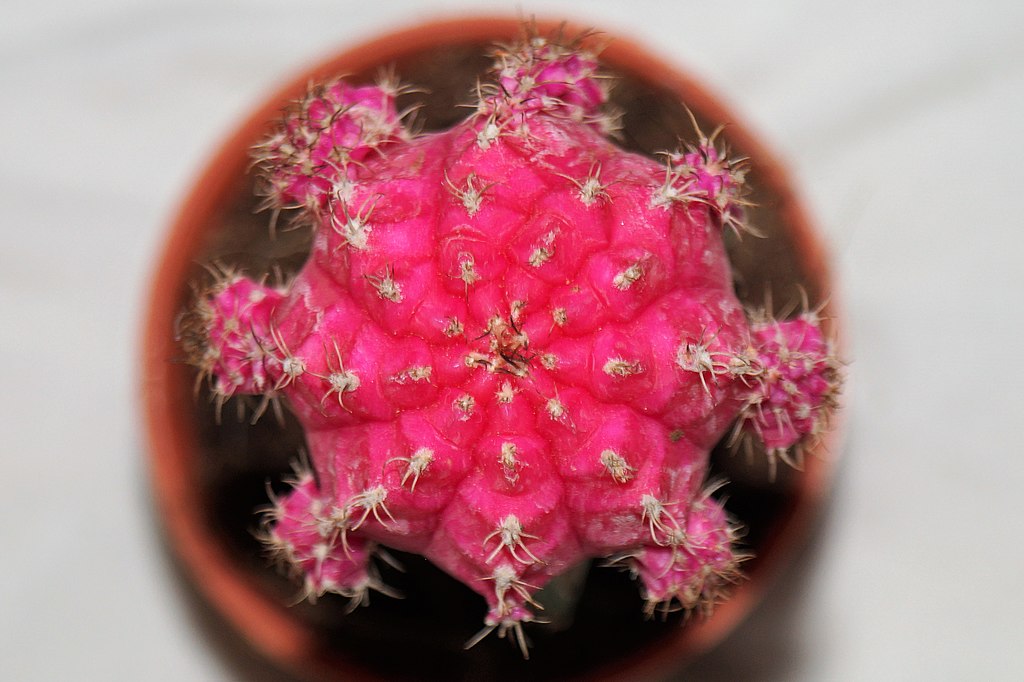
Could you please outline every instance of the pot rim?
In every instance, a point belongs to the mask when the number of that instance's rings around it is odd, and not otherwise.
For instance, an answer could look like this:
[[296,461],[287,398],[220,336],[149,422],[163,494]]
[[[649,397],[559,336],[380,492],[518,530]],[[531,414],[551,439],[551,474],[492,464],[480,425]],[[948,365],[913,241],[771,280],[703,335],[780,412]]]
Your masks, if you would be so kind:
[[[148,298],[142,336],[141,387],[153,498],[166,540],[194,587],[250,646],[289,672],[302,676],[329,676],[338,673],[339,660],[321,657],[314,633],[298,624],[283,606],[272,601],[236,564],[205,525],[189,466],[198,448],[194,433],[182,427],[181,404],[190,404],[191,394],[173,375],[178,350],[172,338],[180,291],[204,235],[204,221],[196,217],[210,214],[249,164],[248,151],[284,105],[302,95],[311,80],[321,80],[342,73],[361,73],[438,44],[492,42],[521,36],[523,20],[504,16],[480,16],[429,21],[375,37],[299,71],[254,108],[205,164],[172,220]],[[831,485],[844,423],[840,410],[829,433],[811,449],[797,487],[794,503],[761,554],[755,570],[709,618],[692,622],[659,648],[645,647],[643,653],[601,672],[603,677],[657,677],[679,666],[682,660],[717,645],[754,608],[807,535]],[[758,162],[758,185],[771,192],[809,280],[829,284],[828,317],[842,320],[835,279],[824,247],[784,167],[755,134],[699,81],[632,40],[615,35],[611,41],[600,36],[602,62],[619,72],[641,74],[645,81],[673,92],[709,118],[730,123],[729,138]],[[543,34],[563,26],[568,36],[584,32],[572,23],[538,20],[534,23]],[[344,671],[350,679],[373,679],[355,664]]]

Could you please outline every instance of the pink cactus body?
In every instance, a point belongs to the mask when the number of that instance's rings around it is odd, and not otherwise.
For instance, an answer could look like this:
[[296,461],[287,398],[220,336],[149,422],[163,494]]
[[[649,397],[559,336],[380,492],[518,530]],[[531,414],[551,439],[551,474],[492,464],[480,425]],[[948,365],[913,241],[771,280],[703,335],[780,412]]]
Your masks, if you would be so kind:
[[605,88],[591,55],[536,37],[499,53],[494,85],[483,86],[475,113],[450,130],[414,136],[400,126],[393,87],[332,84],[314,89],[258,152],[273,207],[299,206],[316,230],[311,256],[294,281],[278,289],[229,273],[200,303],[196,313],[205,338],[195,358],[221,398],[244,392],[284,398],[305,427],[312,467],[276,505],[267,539],[303,576],[310,596],[334,591],[357,598],[379,582],[366,564],[377,543],[422,555],[487,599],[486,629],[523,638],[519,623],[533,619],[536,591],[552,578],[590,557],[616,557],[639,576],[650,608],[677,604],[688,609],[710,606],[737,575],[733,531],[720,504],[705,493],[709,451],[736,420],[775,452],[789,448],[820,429],[837,380],[829,349],[815,320],[751,323],[734,295],[721,227],[742,225],[741,172],[707,139],[661,163],[622,150],[606,138]]

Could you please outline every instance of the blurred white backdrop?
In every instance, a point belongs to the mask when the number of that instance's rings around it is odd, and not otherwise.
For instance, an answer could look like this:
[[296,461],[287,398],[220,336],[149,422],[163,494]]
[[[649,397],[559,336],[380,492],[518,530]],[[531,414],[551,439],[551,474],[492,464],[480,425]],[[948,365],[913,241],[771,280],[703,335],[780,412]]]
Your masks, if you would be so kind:
[[243,677],[204,642],[165,562],[151,516],[139,413],[137,362],[142,305],[151,270],[172,212],[214,146],[251,107],[292,73],[328,52],[418,20],[485,11],[567,18],[639,41],[706,82],[787,161],[832,246],[852,336],[849,436],[834,502],[815,546],[748,624],[689,673],[696,680],[987,680],[1024,678],[1024,542],[1024,461],[1015,420],[1024,414],[1024,364],[1015,356],[1024,334],[1020,159],[1024,142],[1024,3],[820,2],[809,0],[716,3],[573,0],[505,4],[489,2],[345,1],[7,0],[0,9],[0,357],[0,519],[0,680],[235,680]]

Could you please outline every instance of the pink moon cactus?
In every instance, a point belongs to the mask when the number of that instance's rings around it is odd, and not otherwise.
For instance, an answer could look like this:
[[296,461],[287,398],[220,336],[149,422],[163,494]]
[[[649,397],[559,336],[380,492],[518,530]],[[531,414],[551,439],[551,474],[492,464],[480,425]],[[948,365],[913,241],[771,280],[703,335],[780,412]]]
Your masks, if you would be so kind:
[[369,589],[386,590],[369,562],[381,545],[420,554],[483,596],[489,606],[482,633],[513,634],[526,654],[521,624],[536,617],[536,592],[551,579],[590,557],[609,557],[638,576],[647,608],[709,609],[738,577],[735,530],[706,482],[709,451],[731,429],[761,441],[770,456],[786,458],[824,428],[839,387],[838,364],[813,312],[782,322],[744,311],[734,293],[721,230],[744,230],[743,167],[702,134],[692,147],[655,160],[624,151],[607,138],[614,119],[602,112],[607,94],[594,57],[576,47],[533,36],[499,52],[491,80],[479,86],[472,114],[449,130],[416,135],[402,125],[393,84],[352,85],[340,80],[313,87],[256,152],[273,209],[297,209],[316,232],[310,257],[295,279],[280,288],[226,271],[186,317],[183,343],[220,402],[239,394],[263,395],[263,406],[282,398],[304,426],[312,465],[274,505],[265,540],[302,578],[310,598],[332,591],[361,602]]

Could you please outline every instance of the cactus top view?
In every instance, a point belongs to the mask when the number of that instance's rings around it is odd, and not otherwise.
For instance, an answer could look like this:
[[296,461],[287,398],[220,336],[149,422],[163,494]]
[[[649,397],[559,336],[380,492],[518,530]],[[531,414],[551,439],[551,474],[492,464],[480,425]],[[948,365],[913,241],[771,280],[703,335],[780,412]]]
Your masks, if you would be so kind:
[[406,88],[387,76],[372,86],[337,80],[313,85],[254,153],[272,223],[313,229],[312,251],[301,270],[289,280],[212,265],[213,281],[182,316],[179,341],[218,401],[253,394],[251,417],[288,408],[304,426],[309,463],[297,468],[290,492],[272,498],[261,533],[270,550],[292,569],[310,600],[332,591],[362,604],[369,590],[389,592],[373,562],[388,559],[387,548],[420,554],[487,600],[484,628],[468,644],[495,630],[529,653],[522,623],[545,619],[538,589],[591,557],[628,570],[637,578],[645,610],[709,611],[740,577],[743,548],[707,474],[711,447],[726,437],[775,462],[799,464],[802,447],[825,429],[842,380],[838,363],[816,312],[807,303],[793,319],[775,320],[767,310],[745,310],[736,297],[723,231],[758,237],[745,218],[744,163],[694,124],[694,140],[653,160],[616,145],[616,116],[606,105],[609,84],[581,42],[534,34],[496,50],[493,71],[479,83],[465,119],[447,130],[417,133],[415,111],[399,111],[395,100]]

